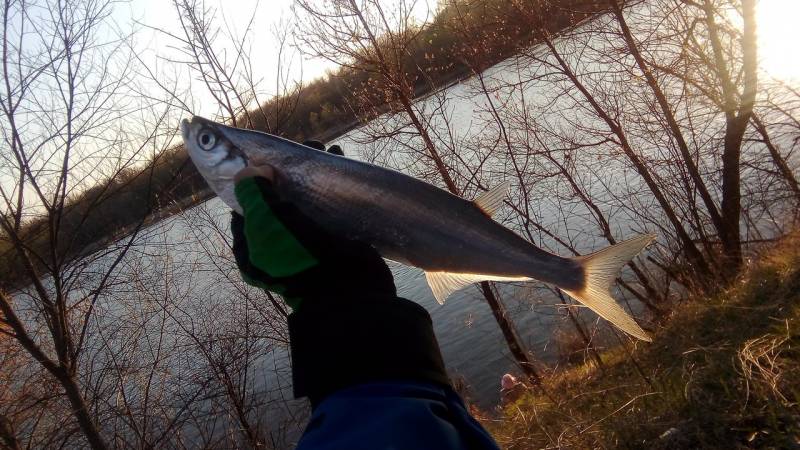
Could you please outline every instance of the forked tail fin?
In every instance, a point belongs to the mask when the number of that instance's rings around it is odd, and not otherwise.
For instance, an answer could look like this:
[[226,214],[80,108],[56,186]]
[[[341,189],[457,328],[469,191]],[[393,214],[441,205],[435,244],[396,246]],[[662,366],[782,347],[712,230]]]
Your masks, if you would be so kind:
[[576,258],[584,268],[585,280],[584,287],[577,291],[564,291],[568,294],[623,331],[642,340],[650,342],[651,338],[635,321],[610,295],[610,289],[620,270],[627,263],[655,239],[655,235],[649,234],[633,238],[591,254]]

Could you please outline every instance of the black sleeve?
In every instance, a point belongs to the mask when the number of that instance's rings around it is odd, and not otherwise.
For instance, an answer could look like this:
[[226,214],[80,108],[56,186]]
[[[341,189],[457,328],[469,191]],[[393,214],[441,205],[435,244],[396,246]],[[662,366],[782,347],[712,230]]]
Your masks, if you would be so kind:
[[369,382],[389,380],[409,380],[430,382],[450,386],[429,314],[424,308],[409,300],[397,298],[386,301],[323,301],[308,302],[289,317],[294,393],[296,397],[308,396],[314,407],[329,393],[343,388]]

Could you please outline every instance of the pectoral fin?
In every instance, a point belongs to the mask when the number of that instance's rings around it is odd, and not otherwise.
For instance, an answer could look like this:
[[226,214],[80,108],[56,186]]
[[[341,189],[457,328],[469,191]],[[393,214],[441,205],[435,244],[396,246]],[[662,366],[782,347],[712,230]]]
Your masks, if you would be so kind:
[[482,193],[474,200],[474,204],[486,214],[487,216],[492,217],[497,210],[502,206],[503,202],[507,196],[510,188],[510,182],[506,181],[495,187],[487,191]]
[[531,279],[527,277],[506,277],[494,275],[444,272],[434,271],[425,271],[426,279],[432,291],[435,298],[439,304],[443,304],[447,297],[456,291],[471,284],[486,281],[526,281]]

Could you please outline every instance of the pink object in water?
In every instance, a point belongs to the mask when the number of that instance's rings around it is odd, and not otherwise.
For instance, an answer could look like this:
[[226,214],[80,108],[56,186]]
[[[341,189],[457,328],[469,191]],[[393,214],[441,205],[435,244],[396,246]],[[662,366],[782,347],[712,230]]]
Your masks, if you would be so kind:
[[519,384],[516,378],[512,375],[508,373],[502,376],[501,383],[501,390],[509,390],[513,388]]

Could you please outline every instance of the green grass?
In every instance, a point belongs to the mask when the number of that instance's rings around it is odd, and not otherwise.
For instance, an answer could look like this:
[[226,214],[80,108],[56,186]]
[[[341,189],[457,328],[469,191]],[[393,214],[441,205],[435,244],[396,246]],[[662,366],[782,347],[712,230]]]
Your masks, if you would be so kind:
[[678,307],[651,344],[636,344],[636,348],[617,348],[603,354],[606,367],[604,374],[588,365],[574,366],[551,377],[543,386],[548,394],[531,391],[504,409],[499,419],[484,422],[505,449],[544,448],[800,448],[800,269],[800,236],[796,235],[785,239],[767,251],[730,287],[712,298],[696,298]]

